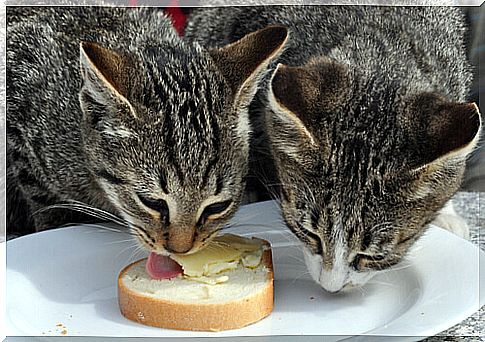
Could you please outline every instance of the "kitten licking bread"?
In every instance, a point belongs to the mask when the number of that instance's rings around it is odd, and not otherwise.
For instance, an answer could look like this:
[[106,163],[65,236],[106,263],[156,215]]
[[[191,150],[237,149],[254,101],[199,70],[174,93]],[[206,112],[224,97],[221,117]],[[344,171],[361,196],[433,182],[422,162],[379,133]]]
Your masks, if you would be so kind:
[[40,230],[78,221],[65,213],[67,208],[125,225],[144,247],[159,254],[195,252],[208,242],[237,209],[242,197],[247,168],[249,129],[247,107],[269,62],[276,57],[286,41],[287,30],[280,26],[269,27],[251,34],[229,46],[208,51],[195,44],[184,42],[178,37],[169,20],[159,9],[93,7],[45,7],[23,19],[8,24],[7,31],[7,115],[8,229],[31,227]]
[[467,157],[478,141],[481,121],[477,106],[466,102],[471,78],[470,66],[466,59],[464,46],[465,22],[460,9],[449,7],[298,6],[201,9],[195,12],[186,30],[187,37],[209,48],[229,43],[249,32],[273,23],[289,27],[291,38],[272,77],[268,77],[254,107],[254,123],[265,122],[259,129],[261,137],[252,151],[269,151],[273,160],[261,166],[266,176],[276,173],[280,187],[282,213],[286,223],[303,243],[307,266],[314,280],[330,293],[365,284],[375,273],[399,263],[460,186]]
[[120,310],[125,317],[143,324],[172,329],[216,331],[239,328],[260,320],[270,314],[273,308],[273,271],[270,244],[263,240],[250,239],[227,234],[217,237],[211,241],[206,248],[193,254],[173,257],[183,268],[183,274],[174,275],[168,279],[155,278],[149,261],[145,265],[145,259],[135,262],[121,271],[118,280],[118,294]]

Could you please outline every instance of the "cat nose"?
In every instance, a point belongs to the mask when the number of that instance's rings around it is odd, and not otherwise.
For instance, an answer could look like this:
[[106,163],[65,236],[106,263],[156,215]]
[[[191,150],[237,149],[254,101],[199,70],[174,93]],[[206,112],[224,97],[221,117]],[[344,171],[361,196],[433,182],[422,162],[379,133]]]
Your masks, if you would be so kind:
[[168,238],[166,241],[165,248],[168,252],[173,253],[185,253],[192,249],[194,242],[194,236],[195,230],[192,228],[170,228],[169,231]]
[[328,290],[326,289],[327,292],[333,294],[339,293],[342,289],[334,290]]
[[336,294],[342,292],[346,293],[347,292],[350,290],[351,291],[354,286],[351,282],[346,282],[344,285],[339,288],[324,288],[325,291],[331,294]]
[[193,246],[184,247],[180,247],[178,246],[174,247],[169,243],[165,246],[165,250],[170,253],[182,254],[188,252],[192,247]]

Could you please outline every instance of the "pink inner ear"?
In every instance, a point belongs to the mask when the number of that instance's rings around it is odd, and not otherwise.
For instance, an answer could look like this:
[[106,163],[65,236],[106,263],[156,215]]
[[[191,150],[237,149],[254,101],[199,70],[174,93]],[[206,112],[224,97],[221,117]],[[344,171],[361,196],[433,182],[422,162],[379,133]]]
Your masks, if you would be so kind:
[[148,258],[146,265],[146,270],[150,277],[157,280],[174,278],[183,273],[181,266],[169,257],[157,254],[158,253],[151,252]]

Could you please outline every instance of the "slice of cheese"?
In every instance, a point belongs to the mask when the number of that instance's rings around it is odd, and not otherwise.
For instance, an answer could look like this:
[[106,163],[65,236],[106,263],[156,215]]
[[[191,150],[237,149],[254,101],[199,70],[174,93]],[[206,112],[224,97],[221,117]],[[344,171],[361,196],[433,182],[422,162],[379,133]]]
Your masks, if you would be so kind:
[[222,272],[236,269],[241,261],[244,267],[255,268],[260,264],[263,251],[262,246],[259,240],[249,239],[230,234],[226,234],[215,238],[202,250],[193,254],[185,255],[172,255],[171,258],[181,265],[183,269],[184,276],[202,282],[209,284],[216,284],[227,281],[230,278],[218,275]]

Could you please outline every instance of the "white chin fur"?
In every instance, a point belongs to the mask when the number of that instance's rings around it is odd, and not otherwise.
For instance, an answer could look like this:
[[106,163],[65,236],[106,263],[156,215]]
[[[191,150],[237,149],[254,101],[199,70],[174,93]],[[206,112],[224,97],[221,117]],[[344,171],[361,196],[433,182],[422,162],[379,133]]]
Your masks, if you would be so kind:
[[322,288],[329,292],[338,292],[342,290],[348,290],[365,285],[377,272],[357,272],[353,270],[346,264],[344,265],[340,262],[334,262],[334,268],[329,271],[323,270],[322,257],[313,253],[305,246],[303,248],[305,261],[308,269],[314,281],[318,283]]

